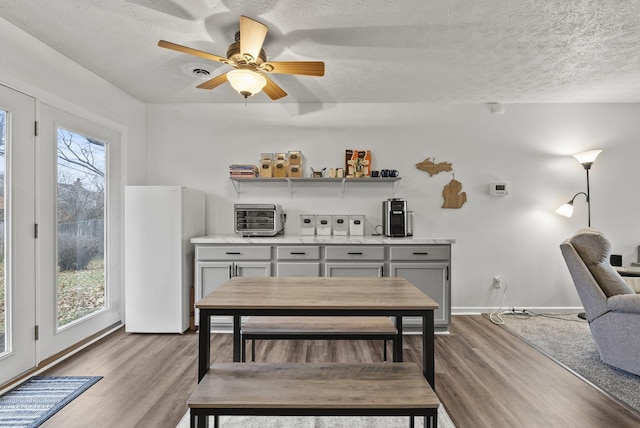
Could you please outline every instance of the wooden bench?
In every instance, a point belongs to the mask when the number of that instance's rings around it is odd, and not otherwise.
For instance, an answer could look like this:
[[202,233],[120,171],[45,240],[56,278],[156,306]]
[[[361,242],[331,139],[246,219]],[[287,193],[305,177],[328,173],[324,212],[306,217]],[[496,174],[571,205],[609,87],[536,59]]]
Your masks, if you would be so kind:
[[437,414],[439,400],[418,366],[413,363],[369,363],[363,364],[341,363],[224,363],[213,365],[188,399],[191,428],[208,426],[208,416],[214,416],[214,428],[219,428],[219,415],[290,416],[409,416],[409,427],[414,427],[414,416],[423,416],[425,428],[437,428]]
[[244,324],[241,329],[242,361],[246,361],[246,340],[251,340],[251,361],[255,361],[255,340],[273,340],[277,339],[294,340],[383,340],[383,360],[387,362],[387,340],[391,340],[393,344],[393,361],[397,361],[396,348],[397,329],[392,321],[387,317],[376,316],[358,317],[335,316],[331,317],[279,316],[252,316]]

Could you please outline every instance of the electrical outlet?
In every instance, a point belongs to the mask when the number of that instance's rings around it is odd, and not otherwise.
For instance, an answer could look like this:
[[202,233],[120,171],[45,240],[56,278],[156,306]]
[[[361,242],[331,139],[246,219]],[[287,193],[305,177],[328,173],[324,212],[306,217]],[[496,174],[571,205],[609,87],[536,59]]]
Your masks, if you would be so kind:
[[497,276],[496,275],[493,279],[493,284],[494,288],[501,288],[501,277]]

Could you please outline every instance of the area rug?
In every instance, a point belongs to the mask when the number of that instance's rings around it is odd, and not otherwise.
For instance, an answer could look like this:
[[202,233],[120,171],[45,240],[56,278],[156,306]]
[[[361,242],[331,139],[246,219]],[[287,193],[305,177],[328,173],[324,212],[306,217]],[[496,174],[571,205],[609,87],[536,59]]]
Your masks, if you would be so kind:
[[64,376],[60,377],[33,377],[23,383],[0,396],[0,428],[10,427],[14,428],[21,427],[26,427],[30,428],[39,426],[65,406],[101,379],[101,376]]
[[[263,416],[222,416],[219,421],[221,428],[405,428],[409,426],[409,417],[404,417],[305,417],[285,416],[287,417]],[[438,411],[438,428],[456,428],[441,405]],[[176,428],[189,428],[189,413],[187,412]],[[423,418],[415,417],[415,428],[424,428]],[[208,426],[213,426],[212,420]]]
[[587,322],[577,317],[577,314],[530,314],[503,314],[504,323],[503,327],[592,384],[612,397],[640,413],[640,377],[608,365],[601,361]]

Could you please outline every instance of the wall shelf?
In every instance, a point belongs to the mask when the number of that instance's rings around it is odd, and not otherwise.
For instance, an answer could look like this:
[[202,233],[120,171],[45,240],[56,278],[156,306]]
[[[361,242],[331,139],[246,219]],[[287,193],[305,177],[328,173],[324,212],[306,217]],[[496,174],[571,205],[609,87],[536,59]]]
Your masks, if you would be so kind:
[[237,194],[241,194],[241,187],[242,183],[246,183],[259,185],[266,183],[287,183],[291,195],[295,185],[307,185],[334,184],[341,187],[341,194],[344,194],[345,186],[353,184],[360,185],[367,185],[390,184],[392,187],[392,194],[395,193],[398,183],[401,177],[351,178],[314,178],[310,177],[292,178],[252,178],[230,177]]

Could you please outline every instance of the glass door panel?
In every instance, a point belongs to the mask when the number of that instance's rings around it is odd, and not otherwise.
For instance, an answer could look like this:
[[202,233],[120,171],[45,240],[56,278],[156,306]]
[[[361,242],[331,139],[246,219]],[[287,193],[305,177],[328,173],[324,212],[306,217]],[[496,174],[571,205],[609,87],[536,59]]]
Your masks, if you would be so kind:
[[73,113],[42,103],[40,107],[40,139],[37,152],[38,166],[37,192],[38,244],[37,254],[39,279],[39,354],[43,359],[61,352],[90,336],[118,325],[122,321],[120,244],[121,234],[120,133],[115,130]]
[[0,384],[6,383],[36,366],[35,265],[35,137],[34,133],[35,113],[35,99],[0,84]]

